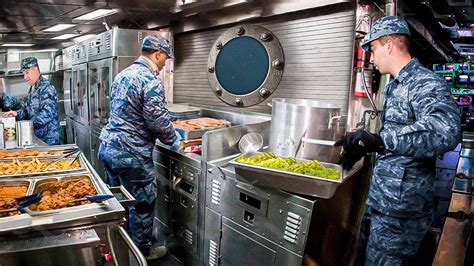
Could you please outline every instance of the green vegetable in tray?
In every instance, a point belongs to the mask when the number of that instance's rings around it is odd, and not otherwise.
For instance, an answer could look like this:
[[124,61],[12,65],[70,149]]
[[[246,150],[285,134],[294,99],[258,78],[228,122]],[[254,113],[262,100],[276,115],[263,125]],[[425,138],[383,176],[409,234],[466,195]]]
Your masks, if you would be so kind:
[[302,174],[320,177],[335,180],[339,179],[340,174],[338,170],[324,167],[322,164],[315,160],[304,162],[297,162],[294,158],[290,157],[286,159],[277,156],[271,152],[270,152],[248,156],[242,155],[237,160],[238,162],[247,164],[260,166],[262,167]]

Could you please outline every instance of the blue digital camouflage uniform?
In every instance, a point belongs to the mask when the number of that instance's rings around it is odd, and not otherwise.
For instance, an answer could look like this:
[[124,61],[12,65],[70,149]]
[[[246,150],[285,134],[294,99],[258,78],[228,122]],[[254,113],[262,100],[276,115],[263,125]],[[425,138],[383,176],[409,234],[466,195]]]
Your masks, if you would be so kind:
[[[59,119],[57,103],[57,91],[44,76],[40,75],[39,79],[34,85],[30,87],[26,100],[20,109],[17,110],[17,120],[22,120],[27,119],[32,120],[34,128],[34,132],[36,136],[49,145],[54,145],[59,144]],[[21,70],[22,72],[29,69],[34,66],[39,66],[35,57],[29,57],[22,60],[21,65]]]
[[[164,88],[160,79],[156,76],[150,63],[141,57],[117,75],[111,87],[111,113],[107,124],[102,131],[100,138],[102,142],[99,148],[99,158],[105,167],[107,176],[107,182],[111,185],[121,184],[131,192],[138,202],[136,206],[129,208],[129,223],[133,241],[139,246],[148,247],[152,245],[153,211],[157,194],[156,173],[152,158],[152,153],[157,137],[163,144],[173,144],[176,139],[175,131],[170,121],[165,99]],[[152,36],[148,36],[144,41],[142,47],[165,51],[170,57],[171,49],[168,42],[164,43],[165,39],[161,37],[152,39],[152,47],[147,43]]]
[[[433,212],[435,165],[436,158],[457,145],[460,133],[460,117],[449,88],[443,79],[420,65],[417,59],[412,59],[386,87],[385,97],[381,119],[382,125],[379,133],[385,145],[385,153],[377,155],[368,195],[366,211],[362,223],[356,264],[377,265],[404,265],[409,264],[418,250],[419,246],[431,223]],[[395,17],[384,17],[374,23],[370,36],[364,44],[366,48],[371,41],[385,35],[398,33],[409,35],[407,23]]]
[[1,99],[2,107],[2,111],[5,112],[9,111],[14,110],[20,109],[22,107],[22,103],[18,98],[7,92],[6,92],[2,94],[2,101]]

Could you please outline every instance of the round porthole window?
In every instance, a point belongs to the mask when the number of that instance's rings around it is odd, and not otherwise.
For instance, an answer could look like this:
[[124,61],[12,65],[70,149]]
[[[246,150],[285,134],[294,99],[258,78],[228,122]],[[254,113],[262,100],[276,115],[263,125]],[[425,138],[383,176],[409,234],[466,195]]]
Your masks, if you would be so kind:
[[246,25],[230,29],[222,34],[216,41],[211,50],[208,61],[208,77],[211,87],[218,98],[230,105],[235,106],[244,107],[254,105],[260,103],[271,95],[277,87],[281,79],[284,68],[284,56],[282,48],[278,40],[270,31],[263,27],[254,25]]

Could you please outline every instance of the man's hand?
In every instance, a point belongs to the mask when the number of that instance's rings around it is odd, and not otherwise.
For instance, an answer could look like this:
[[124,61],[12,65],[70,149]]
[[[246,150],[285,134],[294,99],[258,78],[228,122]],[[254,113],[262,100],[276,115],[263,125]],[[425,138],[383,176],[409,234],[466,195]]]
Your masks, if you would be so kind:
[[334,146],[343,146],[343,152],[340,157],[338,164],[342,164],[344,169],[348,170],[352,168],[355,163],[368,153],[373,152],[383,153],[384,149],[384,144],[382,138],[377,134],[370,133],[362,129],[360,129],[346,135],[335,143]]
[[4,113],[3,112],[3,117],[15,117],[17,116],[17,112],[15,111],[9,111]]

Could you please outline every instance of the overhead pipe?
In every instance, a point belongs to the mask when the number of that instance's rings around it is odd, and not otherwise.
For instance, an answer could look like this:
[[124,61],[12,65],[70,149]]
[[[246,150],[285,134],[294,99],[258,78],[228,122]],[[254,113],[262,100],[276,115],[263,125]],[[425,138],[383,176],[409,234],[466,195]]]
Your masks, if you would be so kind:
[[404,18],[407,22],[409,24],[422,36],[423,36],[432,47],[439,52],[441,56],[443,56],[446,61],[449,62],[453,59],[444,52],[433,38],[424,25],[419,20],[412,16],[408,16]]
[[396,11],[397,5],[396,0],[395,1],[391,0],[386,0],[385,8],[385,12],[386,16],[396,16],[397,14],[397,9]]

